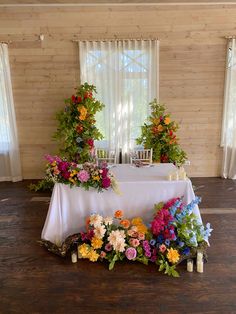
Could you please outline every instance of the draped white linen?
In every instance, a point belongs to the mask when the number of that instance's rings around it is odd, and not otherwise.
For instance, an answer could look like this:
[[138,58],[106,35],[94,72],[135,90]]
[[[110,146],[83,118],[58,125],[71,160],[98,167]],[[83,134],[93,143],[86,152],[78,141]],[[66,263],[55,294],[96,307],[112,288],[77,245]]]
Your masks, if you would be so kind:
[[231,39],[228,43],[228,50],[226,64],[225,86],[224,99],[224,107],[222,127],[222,131],[221,144],[223,147],[222,175],[223,179],[224,178],[236,179],[236,50],[235,39]]
[[87,82],[96,86],[98,93],[98,97],[106,106],[104,110],[96,116],[97,126],[104,135],[104,141],[95,144],[101,148],[115,149],[117,153],[122,149],[123,161],[127,163],[130,150],[135,146],[135,140],[140,134],[140,128],[148,114],[149,110],[149,102],[155,98],[158,98],[159,86],[159,42],[156,40],[119,40],[115,41],[79,41],[80,65],[80,74],[82,83]]
[[15,114],[11,80],[10,69],[8,54],[8,48],[7,44],[0,44],[0,181],[12,181],[14,182],[22,180],[21,171],[21,166],[17,134]]
[[[54,187],[49,209],[42,233],[41,238],[47,240],[60,246],[68,236],[81,231],[84,231],[86,218],[94,212],[103,216],[113,216],[115,211],[118,209],[124,210],[125,217],[129,219],[135,217],[142,217],[145,223],[149,223],[153,218],[153,205],[162,202],[166,202],[171,199],[177,197],[183,197],[183,201],[187,204],[196,198],[195,197],[191,182],[188,178],[186,181],[168,181],[166,178],[169,173],[177,170],[173,164],[160,164],[147,168],[138,168],[127,164],[125,165],[117,165],[111,169],[115,176],[122,195],[118,195],[111,190],[100,193],[93,189],[87,191],[81,188],[68,186],[68,185],[56,183]],[[201,217],[198,205],[192,210],[201,223]]]

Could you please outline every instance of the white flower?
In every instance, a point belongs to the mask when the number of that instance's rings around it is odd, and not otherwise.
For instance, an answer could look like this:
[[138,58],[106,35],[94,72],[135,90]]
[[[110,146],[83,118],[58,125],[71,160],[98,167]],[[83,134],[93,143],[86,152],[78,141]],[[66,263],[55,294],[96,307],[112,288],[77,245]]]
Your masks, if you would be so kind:
[[104,220],[104,224],[107,225],[111,225],[113,222],[113,218],[111,217],[105,217]]
[[103,217],[97,214],[94,214],[90,216],[90,225],[91,225],[95,227],[100,226],[102,224],[103,218]]
[[94,230],[94,234],[97,238],[102,239],[104,236],[106,232],[106,229],[104,225],[98,225],[100,226],[96,226]]
[[113,246],[114,250],[121,252],[123,252],[125,249],[126,244],[125,243],[125,235],[124,230],[116,230],[111,232],[108,238],[109,243]]

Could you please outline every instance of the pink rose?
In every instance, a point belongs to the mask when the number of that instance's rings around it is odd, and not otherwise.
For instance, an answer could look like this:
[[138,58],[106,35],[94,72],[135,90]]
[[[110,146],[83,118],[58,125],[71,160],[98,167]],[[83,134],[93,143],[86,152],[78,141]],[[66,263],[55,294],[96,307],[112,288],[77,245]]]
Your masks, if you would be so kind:
[[112,249],[112,245],[109,243],[108,242],[105,246],[105,250],[107,251],[111,251]]
[[88,181],[90,177],[89,173],[85,170],[81,170],[77,175],[78,179],[82,182],[86,182]]
[[101,250],[100,257],[103,258],[106,256],[106,252],[102,251]]
[[138,239],[132,238],[130,240],[130,244],[132,247],[136,247],[139,246],[140,242]]
[[134,260],[136,257],[137,256],[137,252],[135,248],[131,247],[130,247],[126,249],[125,254],[128,260]]
[[166,251],[166,247],[163,243],[162,245],[160,245],[159,249],[161,253],[164,253]]

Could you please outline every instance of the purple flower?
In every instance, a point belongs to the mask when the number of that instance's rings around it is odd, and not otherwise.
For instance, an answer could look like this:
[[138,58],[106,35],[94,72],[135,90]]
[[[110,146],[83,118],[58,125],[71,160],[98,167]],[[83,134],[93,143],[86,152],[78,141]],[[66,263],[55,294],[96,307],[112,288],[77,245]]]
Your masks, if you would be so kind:
[[110,178],[106,177],[102,179],[102,187],[105,188],[109,188],[111,184],[111,182]]
[[64,161],[63,161],[59,163],[58,168],[60,171],[65,172],[66,172],[69,166],[69,163]]
[[136,258],[137,254],[137,252],[135,248],[134,247],[130,247],[126,249],[125,254],[128,260],[134,260]]
[[189,255],[190,251],[190,249],[191,248],[188,247],[184,248],[183,253],[185,255]]
[[62,177],[67,180],[70,178],[70,173],[67,171],[63,171],[62,173]]
[[146,252],[145,250],[145,256],[149,258],[151,257],[151,253],[148,249]]
[[152,257],[151,255],[150,261],[152,262],[156,262],[157,258],[156,254],[155,256],[154,254]]
[[89,173],[85,170],[81,170],[77,175],[77,176],[80,181],[80,182],[84,183],[82,182],[86,182],[88,181],[90,177]]
[[107,177],[108,171],[109,171],[108,168],[102,168],[102,176],[103,178]]

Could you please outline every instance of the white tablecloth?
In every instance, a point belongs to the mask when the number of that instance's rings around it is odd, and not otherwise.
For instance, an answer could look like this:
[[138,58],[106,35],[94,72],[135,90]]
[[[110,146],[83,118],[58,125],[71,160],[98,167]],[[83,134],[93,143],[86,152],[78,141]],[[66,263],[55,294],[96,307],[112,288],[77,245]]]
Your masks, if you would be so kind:
[[[176,169],[173,164],[159,164],[151,167],[139,168],[129,165],[117,165],[111,170],[115,175],[119,185],[122,195],[117,195],[111,190],[100,193],[92,189],[88,191],[77,187],[70,188],[70,186],[63,184],[55,184],[53,191],[49,209],[42,233],[42,239],[48,240],[59,245],[64,241],[66,237],[74,233],[84,230],[86,217],[93,213],[98,213],[104,216],[112,216],[116,210],[120,209],[124,211],[125,217],[130,218],[138,216],[142,217],[146,223],[151,222],[153,215],[153,208],[155,204],[161,201],[165,202],[174,197],[184,197],[184,203],[190,203],[195,197],[190,179],[180,181],[168,181],[166,177],[168,173]],[[194,211],[197,216],[201,219],[198,206],[195,206]]]

